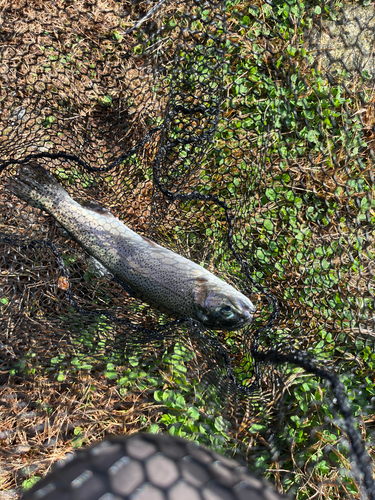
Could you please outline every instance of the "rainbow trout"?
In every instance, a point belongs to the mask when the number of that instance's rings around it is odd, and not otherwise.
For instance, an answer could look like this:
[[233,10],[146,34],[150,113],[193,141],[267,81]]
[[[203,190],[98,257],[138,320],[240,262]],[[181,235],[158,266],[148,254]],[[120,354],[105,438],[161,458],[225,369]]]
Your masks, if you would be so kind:
[[13,194],[35,207],[43,209],[56,219],[72,238],[105,267],[124,287],[130,294],[166,313],[173,317],[181,318],[185,317],[197,320],[210,328],[226,330],[236,330],[251,322],[255,308],[249,299],[230,285],[199,265],[175,253],[136,233],[111,214],[108,210],[93,204],[82,205],[73,200],[57,181],[39,164],[29,164],[20,168],[16,176],[10,179],[8,187]]

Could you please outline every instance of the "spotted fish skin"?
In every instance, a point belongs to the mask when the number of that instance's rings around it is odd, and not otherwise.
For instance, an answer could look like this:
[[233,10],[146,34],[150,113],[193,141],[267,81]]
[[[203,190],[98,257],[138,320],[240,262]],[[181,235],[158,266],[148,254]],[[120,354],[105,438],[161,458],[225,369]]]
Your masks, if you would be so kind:
[[10,179],[8,187],[11,192],[28,203],[44,210],[54,217],[76,242],[95,258],[124,285],[125,289],[138,298],[173,317],[182,318],[187,317],[200,321],[207,327],[224,330],[235,330],[248,324],[252,321],[255,308],[249,299],[230,285],[199,265],[170,250],[163,247],[130,229],[106,209],[93,204],[82,205],[73,200],[58,182],[39,164],[34,163],[20,168],[16,176]]

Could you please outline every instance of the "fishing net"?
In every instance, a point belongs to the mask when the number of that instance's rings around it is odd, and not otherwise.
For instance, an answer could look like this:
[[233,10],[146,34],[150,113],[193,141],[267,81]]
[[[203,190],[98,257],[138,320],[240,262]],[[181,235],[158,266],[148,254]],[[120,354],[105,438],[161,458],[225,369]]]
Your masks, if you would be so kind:
[[130,497],[136,500],[178,500],[182,499],[198,500],[202,493],[205,497],[225,495],[226,500],[281,500],[281,496],[276,494],[271,488],[233,460],[189,441],[170,436],[150,434],[134,434],[130,437],[115,437],[101,442],[85,450],[81,450],[74,456],[69,456],[65,461],[58,464],[54,472],[46,477],[43,482],[36,485],[33,491],[26,493],[24,499],[34,500],[40,498],[62,500],[68,497],[74,500],[84,498],[126,498]]
[[[42,405],[43,391],[33,395],[34,412],[19,414],[31,401],[12,407],[16,384],[33,384],[37,378],[55,380],[63,393],[76,373],[102,373],[118,392],[117,404],[137,406],[136,389],[160,410],[148,413],[151,429],[185,436],[244,459],[250,468],[261,471],[279,490],[301,498],[375,498],[373,474],[375,389],[374,276],[374,92],[373,56],[375,12],[372,2],[303,2],[299,0],[242,2],[168,1],[157,2],[21,0],[1,3],[1,42],[0,287],[1,405],[18,418],[54,419]],[[76,201],[99,203],[136,232],[206,267],[249,297],[256,306],[254,321],[241,331],[210,331],[192,318],[172,318],[127,293],[102,266],[77,245],[52,217],[15,197],[6,187],[21,165],[36,163],[45,167]],[[0,433],[2,453],[15,444],[20,456],[31,457],[34,431],[20,431],[14,420]]]

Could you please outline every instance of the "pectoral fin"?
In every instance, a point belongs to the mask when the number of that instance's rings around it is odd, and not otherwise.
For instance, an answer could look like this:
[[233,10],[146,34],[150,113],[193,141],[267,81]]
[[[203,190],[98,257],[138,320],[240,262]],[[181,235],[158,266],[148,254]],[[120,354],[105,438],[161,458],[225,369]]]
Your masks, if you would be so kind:
[[193,298],[194,296],[194,301],[197,306],[201,308],[205,308],[205,303],[207,296],[208,293],[207,282],[206,278],[196,278],[196,286],[194,287]]

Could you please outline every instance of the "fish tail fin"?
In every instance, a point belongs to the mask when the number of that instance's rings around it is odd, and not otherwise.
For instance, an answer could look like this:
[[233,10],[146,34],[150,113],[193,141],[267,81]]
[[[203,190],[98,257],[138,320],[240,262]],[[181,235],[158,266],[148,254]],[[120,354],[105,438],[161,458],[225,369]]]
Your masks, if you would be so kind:
[[8,184],[8,188],[13,194],[35,207],[49,211],[51,207],[62,201],[63,198],[69,197],[68,193],[61,186],[46,169],[36,163],[31,163],[22,167],[18,170],[17,175],[11,178]]

